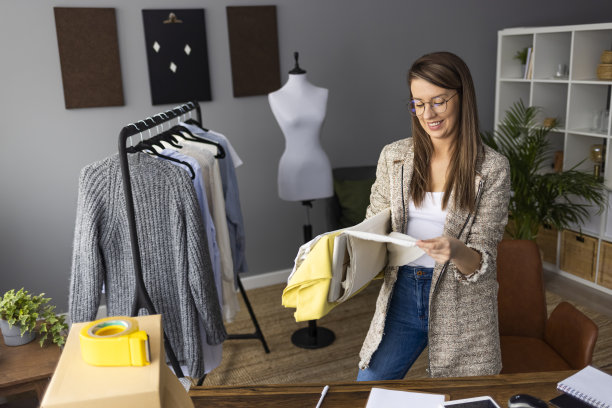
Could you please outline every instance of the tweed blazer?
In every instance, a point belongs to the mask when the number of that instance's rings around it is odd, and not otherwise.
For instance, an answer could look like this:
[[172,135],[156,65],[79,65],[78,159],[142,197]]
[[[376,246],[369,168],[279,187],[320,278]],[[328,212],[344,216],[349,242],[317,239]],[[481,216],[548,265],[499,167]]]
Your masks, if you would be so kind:
[[[496,264],[497,246],[502,237],[507,222],[510,191],[510,169],[508,159],[486,146],[477,159],[475,183],[477,190],[475,212],[454,208],[454,193],[451,194],[447,216],[444,227],[444,235],[458,238],[482,255],[479,269],[467,277],[459,272],[452,262],[436,263],[433,274],[429,302],[429,376],[436,377],[491,375],[499,373],[501,369],[501,357],[498,325]],[[412,138],[406,138],[383,147],[377,167],[376,180],[371,190],[370,203],[366,213],[367,219],[390,206],[393,231],[405,232],[408,214],[409,188],[413,170],[414,152]],[[363,369],[367,367],[383,336],[386,315],[399,267],[388,267],[384,272],[384,279],[376,304],[376,309],[360,353],[359,367]]]

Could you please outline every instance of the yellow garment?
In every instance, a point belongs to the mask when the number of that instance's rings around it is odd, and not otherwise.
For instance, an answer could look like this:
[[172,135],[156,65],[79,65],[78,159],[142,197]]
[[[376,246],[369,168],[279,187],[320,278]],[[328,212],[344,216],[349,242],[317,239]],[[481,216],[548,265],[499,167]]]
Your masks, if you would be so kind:
[[342,231],[336,231],[324,235],[319,239],[290,279],[282,295],[282,305],[289,308],[296,308],[294,315],[296,322],[319,319],[328,313],[339,303],[327,301],[330,281],[332,276],[332,257],[335,237]]

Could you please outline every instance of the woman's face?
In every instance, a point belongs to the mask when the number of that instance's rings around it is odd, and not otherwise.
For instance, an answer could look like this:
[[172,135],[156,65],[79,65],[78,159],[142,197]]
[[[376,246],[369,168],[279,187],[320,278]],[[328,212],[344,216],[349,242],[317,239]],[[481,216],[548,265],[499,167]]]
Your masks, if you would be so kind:
[[[439,87],[421,78],[413,78],[410,85],[412,96],[412,100],[416,102],[417,114],[421,108],[425,110],[421,114],[417,116],[422,127],[430,137],[434,144],[436,140],[443,141],[450,141],[457,137],[459,131],[460,109],[460,96],[456,96],[458,91]],[[446,110],[443,109],[444,105],[444,101],[446,101]]]

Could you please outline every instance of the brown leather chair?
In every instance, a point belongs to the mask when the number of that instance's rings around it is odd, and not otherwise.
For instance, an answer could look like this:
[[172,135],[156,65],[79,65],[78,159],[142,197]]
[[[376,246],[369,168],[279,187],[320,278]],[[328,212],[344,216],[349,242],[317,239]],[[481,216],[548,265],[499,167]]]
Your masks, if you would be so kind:
[[548,318],[542,272],[542,264],[539,249],[535,242],[524,240],[503,240],[499,245],[497,258],[499,290],[498,298],[500,339],[502,358],[502,373],[540,372],[583,368],[591,363],[594,348],[598,334],[598,328],[595,323],[572,305],[561,301]]

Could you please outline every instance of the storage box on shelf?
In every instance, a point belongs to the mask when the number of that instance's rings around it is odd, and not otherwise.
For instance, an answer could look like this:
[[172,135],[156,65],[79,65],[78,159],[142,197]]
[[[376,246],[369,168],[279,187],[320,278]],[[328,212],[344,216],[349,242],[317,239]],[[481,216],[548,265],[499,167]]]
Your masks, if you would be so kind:
[[[612,79],[598,79],[598,68],[606,64],[612,50],[612,27],[612,23],[548,27],[512,28],[499,31],[496,80],[495,125],[500,122],[511,105],[520,99],[527,105],[534,105],[543,108],[536,119],[542,124],[547,118],[556,118],[558,124],[548,136],[552,149],[562,161],[563,170],[575,168],[588,172],[593,172],[595,163],[590,160],[591,146],[596,145],[606,145],[602,174],[606,186],[612,191],[612,119],[610,114]],[[590,211],[590,218],[582,225],[571,226],[572,230],[561,231],[541,230],[537,241],[543,251],[546,267],[571,277],[577,277],[585,284],[612,293],[612,195],[611,191],[607,208],[599,214],[595,208]],[[531,69],[525,77],[519,61],[513,58],[517,51],[531,46]],[[554,157],[551,157],[550,171],[554,171]]]
[[561,269],[582,278],[590,281],[594,281],[598,242],[597,238],[582,234],[569,230],[563,230],[562,237],[560,263]]
[[558,230],[553,228],[549,226],[541,226],[538,232],[536,242],[542,252],[542,257],[543,261],[552,264],[556,264],[557,260],[558,231]]
[[599,271],[600,271],[597,282],[598,284],[610,289],[612,289],[612,242],[602,241],[601,243],[600,252]]

